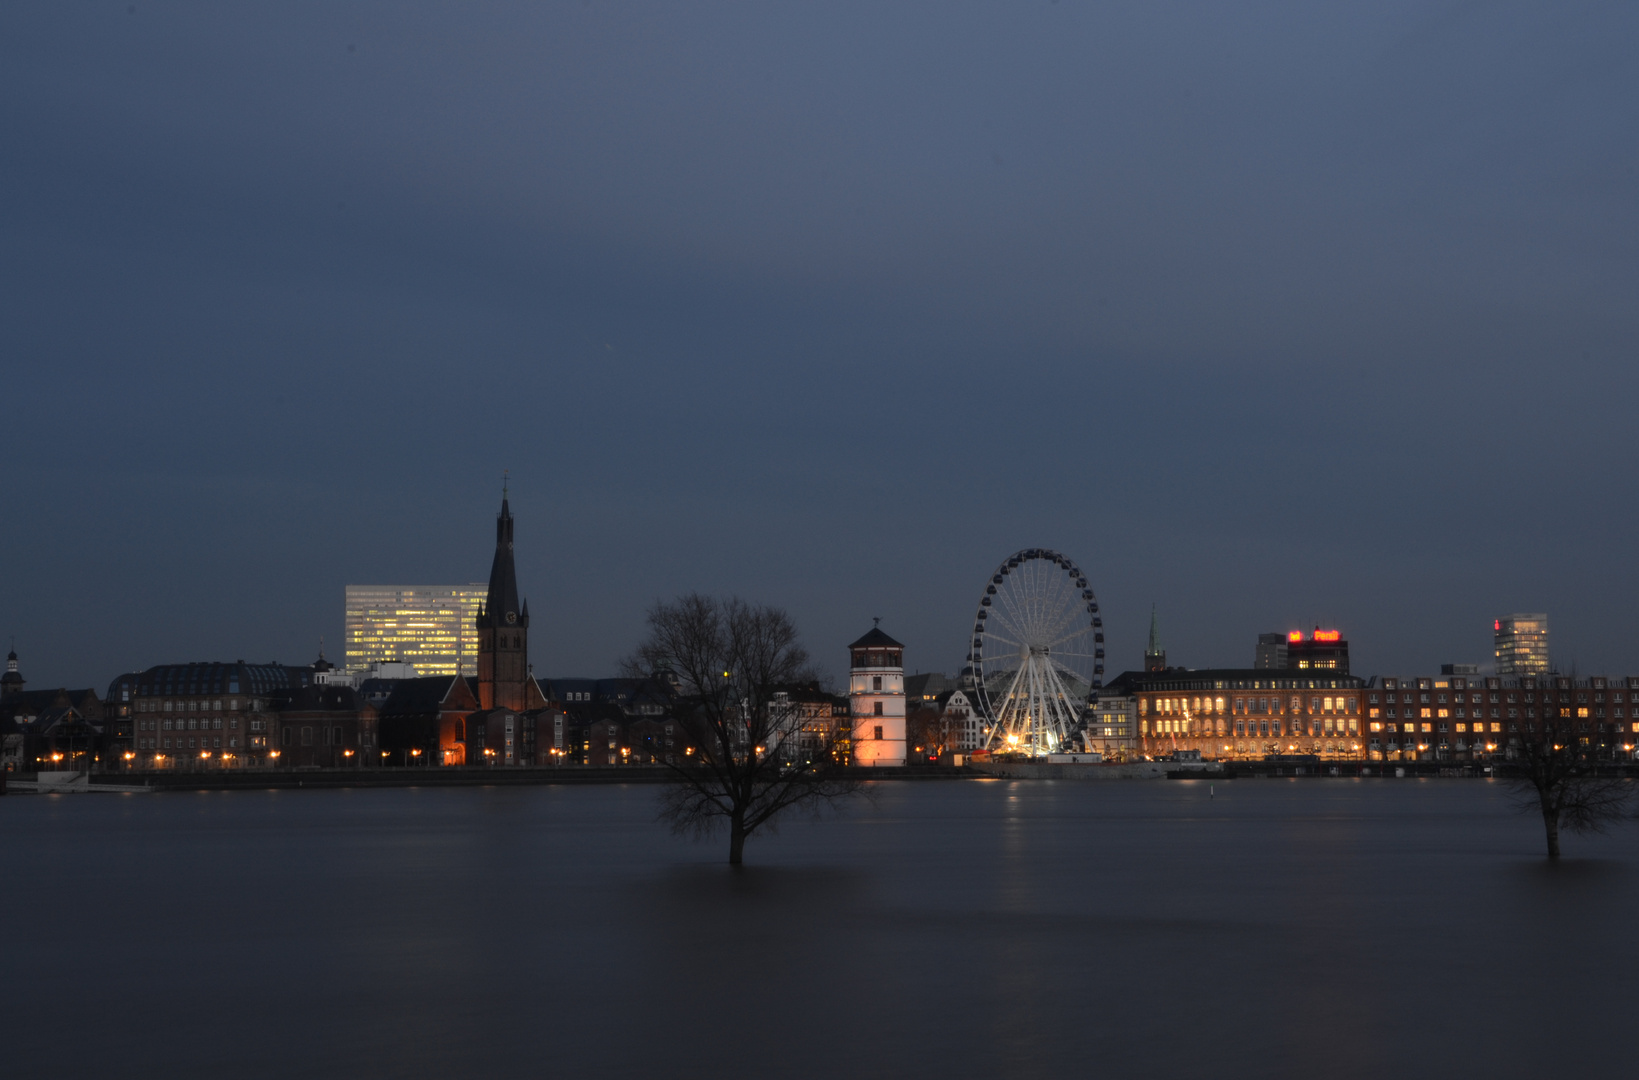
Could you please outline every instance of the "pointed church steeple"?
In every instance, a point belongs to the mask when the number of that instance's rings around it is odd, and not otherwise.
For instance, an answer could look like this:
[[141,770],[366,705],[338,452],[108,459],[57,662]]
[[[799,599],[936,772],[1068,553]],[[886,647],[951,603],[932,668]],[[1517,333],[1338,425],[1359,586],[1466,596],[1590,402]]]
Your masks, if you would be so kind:
[[1161,643],[1155,606],[1152,603],[1152,616],[1148,646],[1145,653],[1145,667],[1147,671],[1156,672],[1165,671],[1167,667],[1166,653]]
[[504,483],[502,501],[496,524],[496,544],[485,603],[477,618],[479,637],[478,674],[480,707],[484,709],[504,708],[521,711],[526,708],[529,673],[528,650],[529,611],[520,603],[514,560],[514,524]]
[[510,513],[507,497],[504,493],[496,528],[496,548],[493,559],[484,611],[494,626],[515,626],[524,615],[520,607],[514,562],[513,518]]

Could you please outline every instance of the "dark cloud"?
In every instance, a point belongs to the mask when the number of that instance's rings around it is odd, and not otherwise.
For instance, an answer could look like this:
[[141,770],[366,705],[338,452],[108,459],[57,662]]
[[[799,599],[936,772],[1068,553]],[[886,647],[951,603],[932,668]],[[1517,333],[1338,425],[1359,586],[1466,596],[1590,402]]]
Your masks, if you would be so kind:
[[789,605],[828,659],[876,615],[912,648],[912,665],[955,670],[970,609],[990,565],[1018,546],[1054,545],[1087,566],[1106,601],[1116,664],[1137,661],[1153,600],[1176,661],[1243,663],[1257,631],[1336,621],[1369,672],[1485,659],[1490,618],[1513,609],[1549,610],[1562,661],[1616,672],[1633,666],[1636,250],[1635,11],[1622,4],[832,4],[796,12],[751,5],[288,5],[254,10],[161,3],[8,6],[0,22],[0,344],[8,435],[5,634],[16,633],[33,679],[101,682],[120,669],[191,657],[304,658],[320,633],[337,640],[344,583],[483,579],[500,470],[510,467],[541,668],[601,673],[634,641],[645,604],[685,589],[730,590]]

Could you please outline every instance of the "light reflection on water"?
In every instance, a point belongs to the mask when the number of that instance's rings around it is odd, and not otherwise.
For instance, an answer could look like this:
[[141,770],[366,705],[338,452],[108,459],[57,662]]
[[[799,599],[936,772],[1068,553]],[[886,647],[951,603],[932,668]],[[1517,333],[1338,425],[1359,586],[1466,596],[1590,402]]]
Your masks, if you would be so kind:
[[0,800],[0,909],[8,923],[1,1039],[16,1075],[409,1076],[652,1075],[725,1078],[794,1075],[1200,1076],[1563,1075],[1631,1075],[1626,1026],[1639,1005],[1633,921],[1639,894],[1639,829],[1569,841],[1570,860],[1546,866],[1537,824],[1509,813],[1503,793],[1483,781],[1244,781],[1205,783],[886,783],[842,818],[752,839],[743,873],[719,865],[722,844],[678,841],[655,822],[652,787],[567,787],[23,797]]

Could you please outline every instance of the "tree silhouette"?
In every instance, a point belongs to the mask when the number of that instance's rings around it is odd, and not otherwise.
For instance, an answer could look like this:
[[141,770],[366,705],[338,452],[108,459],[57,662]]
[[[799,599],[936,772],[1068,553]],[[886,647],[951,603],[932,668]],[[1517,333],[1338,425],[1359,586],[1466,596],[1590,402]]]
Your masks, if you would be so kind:
[[729,832],[729,864],[741,865],[746,838],[794,809],[818,813],[862,786],[837,763],[849,733],[839,724],[816,754],[812,724],[805,733],[802,710],[777,705],[775,695],[783,687],[813,678],[795,627],[784,610],[690,593],[671,603],[659,603],[648,612],[648,636],[623,666],[630,676],[662,674],[676,689],[675,711],[696,752],[666,763],[676,779],[663,796],[662,815],[678,833],[708,834],[726,825]]

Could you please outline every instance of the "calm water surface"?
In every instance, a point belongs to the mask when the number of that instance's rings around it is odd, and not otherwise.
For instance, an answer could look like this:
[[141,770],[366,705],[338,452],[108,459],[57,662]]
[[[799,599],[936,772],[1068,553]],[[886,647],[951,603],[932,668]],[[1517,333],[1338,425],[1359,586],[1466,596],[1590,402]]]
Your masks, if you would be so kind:
[[1246,781],[1170,782],[885,783],[841,818],[752,839],[743,873],[719,865],[723,845],[679,841],[654,822],[654,788],[603,786],[18,797],[0,800],[0,910],[6,926],[0,1036],[6,1076],[590,1076],[767,1077],[782,1076],[1636,1076],[1639,993],[1639,829],[1569,841],[1569,860],[1547,867],[1538,824],[1510,814],[1503,793],[1484,781]]

